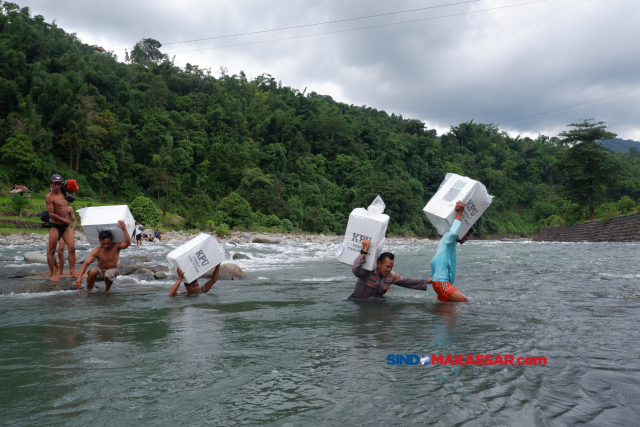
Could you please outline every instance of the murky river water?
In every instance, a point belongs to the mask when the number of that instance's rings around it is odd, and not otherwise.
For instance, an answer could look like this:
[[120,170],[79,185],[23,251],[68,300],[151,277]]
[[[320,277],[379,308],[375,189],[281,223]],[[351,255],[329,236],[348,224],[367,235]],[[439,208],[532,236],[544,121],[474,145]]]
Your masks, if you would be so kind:
[[[355,281],[349,267],[336,262],[334,245],[273,246],[248,244],[226,249],[248,254],[254,259],[238,261],[249,280],[219,282],[207,295],[172,298],[166,296],[175,276],[161,282],[115,283],[112,294],[67,291],[44,293],[7,293],[27,286],[28,279],[0,281],[0,424],[9,426],[218,425],[541,425],[639,425],[640,412],[640,244],[473,242],[458,247],[457,287],[473,301],[468,304],[439,304],[432,289],[425,293],[392,286],[385,301],[347,302]],[[542,356],[547,358],[547,366],[387,365],[388,354],[430,354]],[[411,277],[425,277],[436,245],[392,247],[396,254],[396,273]],[[158,245],[124,251],[123,257],[147,252],[152,260],[162,261],[171,247]],[[20,255],[34,247],[0,247],[0,255]],[[1,272],[21,267],[19,261],[0,262]]]

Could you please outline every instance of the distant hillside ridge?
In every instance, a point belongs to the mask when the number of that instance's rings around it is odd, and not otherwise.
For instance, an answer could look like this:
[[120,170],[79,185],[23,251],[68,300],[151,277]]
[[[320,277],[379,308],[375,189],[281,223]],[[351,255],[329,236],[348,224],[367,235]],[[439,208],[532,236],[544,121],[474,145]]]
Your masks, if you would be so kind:
[[635,148],[640,150],[640,142],[633,140],[624,140],[620,138],[613,138],[615,139],[605,140],[600,142],[601,145],[612,150],[612,151],[624,153],[628,152],[631,147]]

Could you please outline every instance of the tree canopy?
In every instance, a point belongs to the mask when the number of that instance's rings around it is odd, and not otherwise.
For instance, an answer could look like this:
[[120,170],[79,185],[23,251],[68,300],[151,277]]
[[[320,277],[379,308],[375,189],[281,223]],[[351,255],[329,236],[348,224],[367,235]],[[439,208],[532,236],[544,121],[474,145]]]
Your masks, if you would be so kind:
[[613,154],[602,150],[602,166],[615,156],[627,172],[625,177],[599,168],[607,177],[588,207],[579,190],[570,190],[579,180],[570,152],[590,135],[565,133],[557,137],[540,136],[533,138],[509,135],[492,124],[470,122],[459,124],[441,136],[420,121],[362,105],[348,105],[321,94],[289,88],[267,73],[249,80],[243,72],[230,76],[223,66],[218,74],[191,64],[179,67],[161,51],[161,42],[143,38],[121,61],[111,52],[101,53],[65,31],[13,3],[0,3],[0,179],[35,189],[45,188],[52,173],[79,180],[79,196],[128,203],[140,196],[148,197],[164,211],[179,214],[195,226],[220,223],[241,227],[272,224],[318,232],[343,232],[350,210],[367,205],[380,193],[391,217],[390,232],[429,235],[436,233],[421,210],[448,172],[455,172],[483,182],[495,197],[492,207],[483,215],[476,229],[484,233],[530,233],[553,218],[568,222],[583,220],[597,203],[613,202],[624,196],[637,200],[640,196],[640,158],[631,154]]

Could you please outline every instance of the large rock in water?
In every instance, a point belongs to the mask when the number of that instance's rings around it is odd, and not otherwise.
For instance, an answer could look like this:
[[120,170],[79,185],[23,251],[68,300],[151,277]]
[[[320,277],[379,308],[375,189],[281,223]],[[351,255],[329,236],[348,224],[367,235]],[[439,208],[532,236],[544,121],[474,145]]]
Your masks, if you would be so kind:
[[232,259],[236,260],[241,259],[251,259],[248,255],[241,253],[235,253],[232,258]]
[[149,261],[147,255],[145,254],[141,254],[130,257],[123,261],[134,261],[134,260],[138,262],[147,262]]
[[9,279],[16,278],[20,278],[37,276],[41,274],[42,272],[43,271],[39,271],[32,268],[22,268],[22,269],[15,271],[9,273],[8,276]]
[[118,264],[118,268],[121,275],[128,275],[133,274],[139,269],[145,267],[142,263],[148,261],[146,254],[136,255],[136,256],[120,260]]
[[40,263],[47,264],[47,258],[46,254],[44,254],[37,252],[28,252],[26,253],[25,253],[24,257],[27,262],[34,263]]
[[277,244],[280,243],[280,240],[276,238],[270,236],[264,235],[257,235],[259,236],[255,236],[252,240],[252,244],[253,243]]
[[[235,264],[231,263],[224,263],[220,265],[220,270],[218,278],[220,280],[241,280],[246,278],[246,276],[241,268]],[[201,277],[208,279],[211,278],[215,269],[213,269]]]

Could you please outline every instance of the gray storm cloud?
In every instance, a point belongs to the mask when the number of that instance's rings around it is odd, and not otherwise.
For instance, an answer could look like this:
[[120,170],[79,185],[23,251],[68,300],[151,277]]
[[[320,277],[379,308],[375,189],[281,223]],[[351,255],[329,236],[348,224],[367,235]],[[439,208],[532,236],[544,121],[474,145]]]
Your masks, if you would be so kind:
[[[174,54],[178,65],[193,63],[216,72],[221,65],[234,74],[242,70],[248,75],[270,74],[290,86],[333,96],[338,101],[368,106],[424,121],[441,131],[465,121],[498,123],[593,100],[640,88],[640,56],[634,46],[639,34],[640,3],[636,1],[549,0],[535,3],[525,0],[486,0],[415,12],[327,25],[189,43],[167,44],[173,42],[264,30],[455,3],[451,0],[376,2],[357,0],[291,1],[268,2],[251,0],[221,1],[114,1],[101,3],[71,0],[18,2],[70,32],[75,32],[86,43],[99,44],[109,50],[132,46],[141,38],[154,38],[165,44],[163,51]],[[637,112],[640,106],[640,91],[576,107],[502,124],[501,128],[512,133],[555,135],[568,124],[587,118],[605,121],[619,137],[640,140],[640,126]],[[333,34],[217,49],[210,48],[322,33],[337,32]],[[345,32],[340,31],[420,19],[424,21]],[[124,50],[117,53],[123,59]]]

